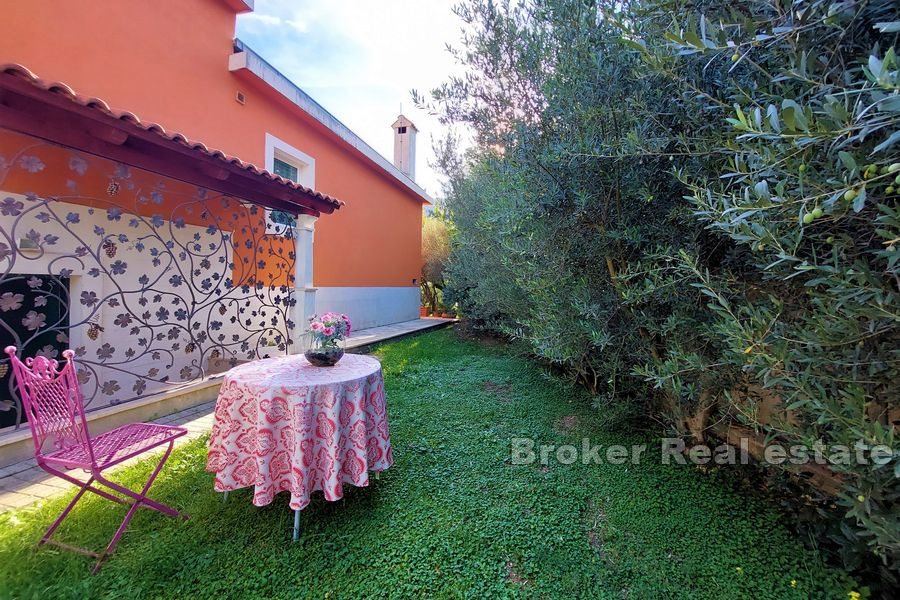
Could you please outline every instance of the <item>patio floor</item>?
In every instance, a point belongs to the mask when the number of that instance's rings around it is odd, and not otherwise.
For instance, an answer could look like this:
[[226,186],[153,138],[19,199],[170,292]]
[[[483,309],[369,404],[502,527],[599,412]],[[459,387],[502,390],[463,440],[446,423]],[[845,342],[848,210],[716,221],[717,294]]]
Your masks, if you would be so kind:
[[[51,476],[39,469],[33,458],[0,468],[0,513],[32,504],[57,495],[72,487],[69,483]],[[433,318],[421,318],[416,320],[360,330],[351,334],[346,343],[346,349],[364,349],[373,344],[440,327],[455,321],[455,319]],[[188,434],[176,440],[176,447],[199,437],[209,432],[212,425],[212,413],[215,403],[209,402],[185,410],[167,415],[153,421],[157,423],[182,426],[188,430]],[[132,461],[127,461],[121,465],[122,468],[147,457],[141,454]],[[78,477],[84,472],[76,471],[73,475]]]

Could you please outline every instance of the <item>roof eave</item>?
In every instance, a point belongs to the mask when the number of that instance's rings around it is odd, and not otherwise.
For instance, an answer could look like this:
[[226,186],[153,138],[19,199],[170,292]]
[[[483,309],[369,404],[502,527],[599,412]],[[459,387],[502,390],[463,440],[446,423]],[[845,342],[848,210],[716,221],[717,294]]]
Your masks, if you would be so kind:
[[169,134],[159,125],[143,122],[130,112],[115,113],[100,99],[79,97],[65,84],[43,82],[21,65],[2,65],[0,69],[0,127],[22,133],[109,159],[115,160],[278,210],[317,216],[331,213],[344,203],[284,179],[188,139],[180,134]]
[[255,3],[254,0],[221,0],[237,14],[247,13],[253,11],[255,7]]

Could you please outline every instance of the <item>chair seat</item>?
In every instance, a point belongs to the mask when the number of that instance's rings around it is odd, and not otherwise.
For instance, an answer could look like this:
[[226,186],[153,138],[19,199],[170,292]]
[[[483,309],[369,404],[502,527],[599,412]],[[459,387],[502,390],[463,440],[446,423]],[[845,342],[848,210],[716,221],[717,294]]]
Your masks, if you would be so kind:
[[[187,433],[185,428],[147,423],[133,423],[112,430],[90,439],[97,467],[101,470],[135,456]],[[44,460],[60,463],[70,468],[83,468],[88,469],[92,468],[91,460],[86,448],[80,445],[62,449],[42,456]]]

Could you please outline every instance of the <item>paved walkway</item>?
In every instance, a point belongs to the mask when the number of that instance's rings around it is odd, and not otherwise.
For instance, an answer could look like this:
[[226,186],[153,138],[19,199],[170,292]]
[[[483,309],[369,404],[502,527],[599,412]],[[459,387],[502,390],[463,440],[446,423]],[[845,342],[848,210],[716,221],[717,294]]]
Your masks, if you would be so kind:
[[352,332],[345,345],[346,349],[354,349],[368,346],[383,341],[439,327],[457,320],[455,319],[432,317],[425,317],[415,320],[361,330]]
[[[0,469],[0,513],[34,504],[62,493],[74,486],[58,478],[52,477],[38,468],[34,459],[29,459]],[[345,345],[349,349],[363,348],[375,343],[443,326],[454,319],[432,318],[422,318],[418,320],[361,330],[352,334]],[[162,417],[152,422],[181,426],[187,428],[188,434],[176,440],[176,447],[210,432],[212,424],[214,402],[208,402],[189,409]],[[121,465],[126,466],[140,460],[145,459],[148,455],[144,454]],[[73,471],[69,473],[84,480],[84,471]]]

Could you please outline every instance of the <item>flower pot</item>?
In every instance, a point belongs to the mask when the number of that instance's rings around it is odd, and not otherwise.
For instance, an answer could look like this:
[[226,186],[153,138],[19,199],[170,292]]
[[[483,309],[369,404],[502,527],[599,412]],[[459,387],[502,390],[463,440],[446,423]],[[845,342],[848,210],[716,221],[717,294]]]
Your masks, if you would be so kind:
[[344,353],[343,348],[338,347],[336,348],[312,348],[305,351],[304,355],[311,364],[317,367],[328,367],[333,366],[343,357]]
[[442,312],[440,316],[443,318],[448,318],[448,316],[449,316],[447,312]]
[[420,317],[424,317],[428,316],[428,309],[425,307],[420,307]]

